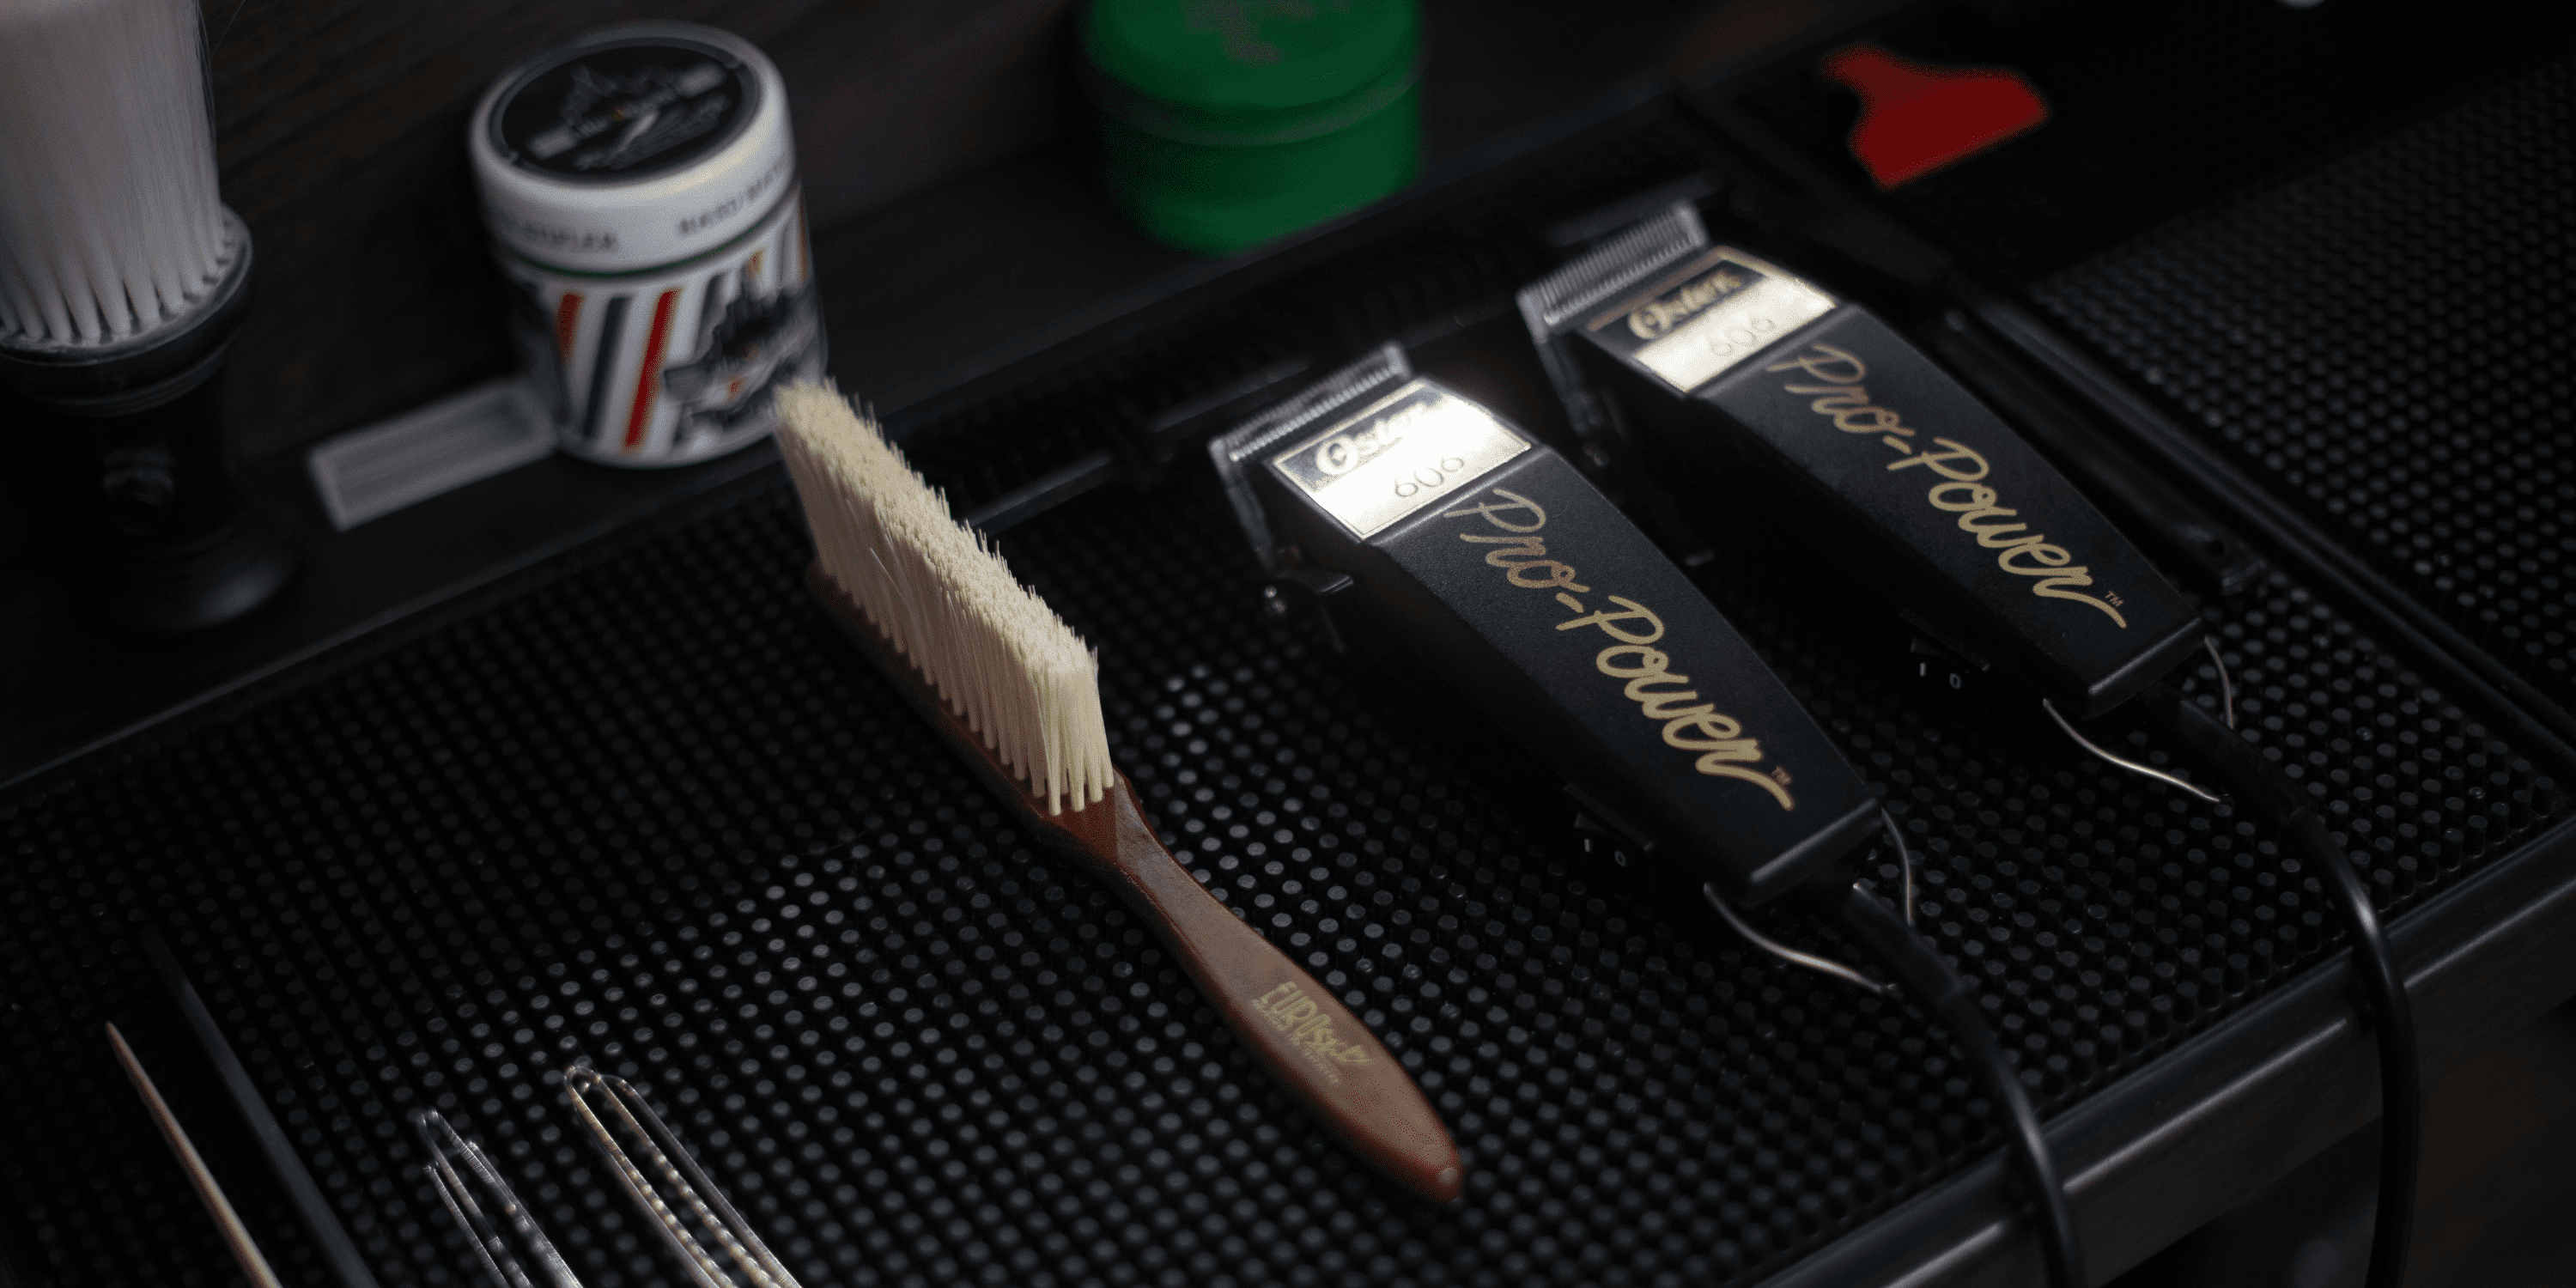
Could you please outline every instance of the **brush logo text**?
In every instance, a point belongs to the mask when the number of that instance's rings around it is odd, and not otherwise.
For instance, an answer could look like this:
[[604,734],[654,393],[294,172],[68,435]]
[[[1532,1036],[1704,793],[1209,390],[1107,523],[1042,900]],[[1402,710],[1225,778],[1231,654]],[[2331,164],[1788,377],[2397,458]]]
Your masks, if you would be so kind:
[[1287,1036],[1305,1059],[1322,1073],[1329,1082],[1339,1084],[1341,1067],[1374,1063],[1366,1049],[1360,1043],[1343,1040],[1334,1028],[1332,1016],[1299,983],[1284,982],[1250,1002],[1255,1012],[1275,1030]]
[[1696,757],[1693,768],[1702,775],[1741,781],[1763,788],[1784,811],[1796,808],[1785,769],[1759,770],[1764,754],[1758,739],[1746,736],[1740,722],[1700,699],[1688,676],[1671,671],[1671,654],[1651,646],[1665,638],[1666,624],[1651,608],[1623,595],[1606,595],[1609,607],[1596,609],[1576,596],[1593,592],[1571,564],[1550,556],[1540,532],[1548,520],[1543,506],[1527,497],[1497,486],[1473,503],[1444,513],[1442,517],[1476,519],[1499,531],[1458,532],[1461,541],[1488,548],[1482,561],[1504,570],[1507,581],[1520,588],[1554,592],[1554,599],[1574,615],[1555,624],[1557,632],[1596,629],[1613,641],[1598,651],[1593,664],[1602,675],[1624,682],[1622,693],[1646,719],[1660,724],[1663,743]]
[[1926,499],[1935,509],[1957,514],[1956,527],[1974,536],[1980,546],[1997,551],[1996,566],[2013,575],[2031,579],[2032,595],[2078,603],[2105,614],[2120,628],[2127,626],[2116,595],[2079,593],[2076,588],[2094,585],[2086,566],[2073,564],[2074,555],[2017,520],[2020,512],[1997,504],[2002,493],[1985,483],[1992,467],[1978,451],[1953,439],[1935,436],[1925,448],[1913,443],[1917,431],[1903,424],[1900,412],[1874,404],[1863,384],[1868,368],[1858,356],[1831,344],[1811,343],[1805,353],[1765,367],[1771,373],[1798,371],[1813,383],[1783,383],[1783,392],[1812,398],[1810,409],[1845,433],[1873,435],[1901,457],[1885,466],[1891,472],[1921,467],[1942,480],[1927,488]]

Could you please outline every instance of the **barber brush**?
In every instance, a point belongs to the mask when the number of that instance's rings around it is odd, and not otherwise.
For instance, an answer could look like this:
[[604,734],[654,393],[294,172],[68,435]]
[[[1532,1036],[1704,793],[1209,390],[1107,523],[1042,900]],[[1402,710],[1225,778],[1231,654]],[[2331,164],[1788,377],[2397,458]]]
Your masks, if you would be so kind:
[[35,432],[76,474],[94,563],[84,589],[106,617],[133,630],[184,631],[234,619],[265,601],[283,584],[293,565],[287,546],[252,508],[236,479],[221,420],[221,365],[249,304],[250,240],[243,222],[218,201],[202,29],[194,0],[0,0],[0,377],[48,413]]
[[808,586],[827,611],[1038,840],[1079,861],[1112,886],[1156,933],[1220,1014],[1277,1080],[1349,1147],[1410,1189],[1444,1203],[1460,1195],[1464,1175],[1447,1129],[1398,1061],[1342,1003],[1206,891],[1156,840],[1131,785],[1110,761],[1093,652],[974,532],[951,519],[946,501],[919,477],[874,426],[829,388],[805,382],[779,393],[780,442],[818,549]]

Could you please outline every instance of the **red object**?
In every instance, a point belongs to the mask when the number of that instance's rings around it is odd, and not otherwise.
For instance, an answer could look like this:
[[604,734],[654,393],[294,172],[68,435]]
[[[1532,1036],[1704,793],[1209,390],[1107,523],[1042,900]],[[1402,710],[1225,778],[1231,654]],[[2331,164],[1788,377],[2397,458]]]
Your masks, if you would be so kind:
[[632,452],[641,445],[651,419],[672,308],[680,290],[673,288],[664,291],[658,299],[646,347],[642,356],[637,386],[623,445],[623,451]]
[[1853,90],[1862,100],[1862,114],[1849,136],[1849,148],[1881,188],[1889,190],[2036,128],[2049,120],[2049,107],[2033,85],[2018,73],[2006,68],[1958,68],[1915,62],[1874,45],[1860,44],[1834,52],[1821,61],[1820,70],[1828,78]]
[[577,325],[584,298],[579,292],[568,292],[559,300],[555,321],[560,361],[568,364],[572,357],[572,351],[577,335]]

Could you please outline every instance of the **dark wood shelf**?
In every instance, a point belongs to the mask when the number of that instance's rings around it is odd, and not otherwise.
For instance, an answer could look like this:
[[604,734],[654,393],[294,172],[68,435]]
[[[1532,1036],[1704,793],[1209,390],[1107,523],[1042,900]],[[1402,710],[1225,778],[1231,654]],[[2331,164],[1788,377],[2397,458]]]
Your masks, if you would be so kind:
[[[1668,76],[1749,63],[1885,7],[1881,2],[1820,7],[1624,0],[1595,7],[1571,37],[1551,5],[1470,6],[1433,0],[1434,53],[1425,77],[1425,168],[1413,187],[1376,207],[1227,259],[1207,259],[1155,244],[1124,222],[1092,174],[1090,149],[1076,128],[925,192],[820,229],[813,238],[826,309],[832,373],[843,389],[868,399],[898,432],[953,402],[1082,358],[1140,327],[1245,289],[1409,218],[1456,185],[1658,95]],[[257,457],[248,471],[254,491],[301,529],[306,565],[290,589],[249,619],[197,637],[151,640],[115,634],[83,619],[58,571],[0,541],[0,698],[0,784],[144,726],[581,541],[720,488],[774,461],[766,446],[705,466],[632,474],[556,457],[452,492],[344,533],[331,531],[314,503],[301,443]],[[801,142],[809,173],[832,168],[834,136],[810,130]],[[459,299],[481,299],[479,257],[445,288]],[[262,242],[268,276],[292,278],[301,259]],[[432,396],[490,374],[478,359],[450,372]],[[341,342],[318,315],[302,321],[318,354]],[[238,365],[277,358],[252,335],[233,359]],[[257,132],[260,158],[292,142]],[[545,35],[522,24],[509,29],[519,44]],[[458,199],[445,217],[471,221],[470,203]],[[290,300],[312,283],[280,280]],[[430,238],[421,254],[455,249]]]

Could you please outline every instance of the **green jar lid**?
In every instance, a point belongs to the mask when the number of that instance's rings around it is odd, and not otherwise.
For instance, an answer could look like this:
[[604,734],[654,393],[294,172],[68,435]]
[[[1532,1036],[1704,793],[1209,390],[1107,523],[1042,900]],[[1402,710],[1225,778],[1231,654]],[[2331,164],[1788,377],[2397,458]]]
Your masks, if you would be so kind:
[[1101,111],[1103,160],[1119,202],[1149,235],[1172,245],[1207,254],[1227,254],[1358,208],[1398,190],[1413,177],[1418,158],[1421,21],[1417,0],[1094,0],[1083,22],[1083,84]]
[[1083,27],[1084,48],[1094,66],[1117,86],[1213,128],[1233,123],[1265,133],[1293,126],[1293,119],[1320,109],[1329,114],[1338,101],[1410,77],[1420,38],[1419,10],[1414,0],[1096,0]]

